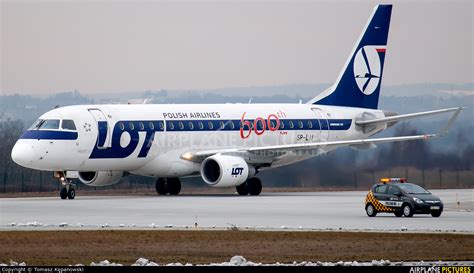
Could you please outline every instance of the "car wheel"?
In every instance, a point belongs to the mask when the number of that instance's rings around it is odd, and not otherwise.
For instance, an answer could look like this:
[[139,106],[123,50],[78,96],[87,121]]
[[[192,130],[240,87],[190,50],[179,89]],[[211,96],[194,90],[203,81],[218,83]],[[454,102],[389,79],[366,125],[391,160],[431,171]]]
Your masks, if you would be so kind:
[[440,217],[440,216],[442,212],[443,211],[432,211],[431,214],[432,217]]
[[403,216],[403,212],[401,211],[398,211],[394,212],[394,213],[396,217],[400,217]]
[[412,217],[413,215],[413,211],[412,207],[408,204],[405,204],[403,207],[403,215],[406,217]]
[[377,211],[374,206],[370,203],[366,206],[366,212],[369,217],[375,217],[377,213]]

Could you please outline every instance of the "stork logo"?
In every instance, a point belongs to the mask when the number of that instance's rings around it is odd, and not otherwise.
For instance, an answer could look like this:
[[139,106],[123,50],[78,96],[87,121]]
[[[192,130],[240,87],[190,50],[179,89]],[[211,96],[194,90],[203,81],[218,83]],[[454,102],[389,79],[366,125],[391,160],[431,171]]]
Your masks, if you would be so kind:
[[357,84],[359,89],[363,94],[368,95],[372,94],[377,88],[379,86],[381,73],[381,63],[379,53],[385,52],[385,47],[381,46],[365,46],[360,48],[355,57],[353,67],[355,80]]

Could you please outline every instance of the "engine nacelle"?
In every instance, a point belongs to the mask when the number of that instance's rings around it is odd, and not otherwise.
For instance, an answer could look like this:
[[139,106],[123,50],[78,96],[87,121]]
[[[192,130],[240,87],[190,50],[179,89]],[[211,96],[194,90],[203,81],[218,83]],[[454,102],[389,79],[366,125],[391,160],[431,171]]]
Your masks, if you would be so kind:
[[243,158],[235,156],[223,155],[218,154],[209,157],[204,160],[201,165],[201,175],[204,181],[211,186],[216,187],[228,187],[237,186],[245,182],[248,178],[253,176],[255,173],[255,168],[247,164]]
[[83,183],[89,186],[106,186],[115,184],[119,182],[124,175],[124,171],[98,171],[96,172],[79,172],[78,175],[79,180]]

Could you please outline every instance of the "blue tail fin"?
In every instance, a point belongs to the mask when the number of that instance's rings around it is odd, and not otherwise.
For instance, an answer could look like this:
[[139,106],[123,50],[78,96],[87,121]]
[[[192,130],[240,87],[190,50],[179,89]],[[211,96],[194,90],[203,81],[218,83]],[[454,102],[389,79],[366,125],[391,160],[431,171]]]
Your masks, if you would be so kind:
[[354,47],[348,59],[335,84],[321,94],[307,103],[314,104],[331,105],[377,109],[380,91],[386,47],[387,43],[391,14],[392,5],[379,5],[374,8],[373,13],[361,35]]

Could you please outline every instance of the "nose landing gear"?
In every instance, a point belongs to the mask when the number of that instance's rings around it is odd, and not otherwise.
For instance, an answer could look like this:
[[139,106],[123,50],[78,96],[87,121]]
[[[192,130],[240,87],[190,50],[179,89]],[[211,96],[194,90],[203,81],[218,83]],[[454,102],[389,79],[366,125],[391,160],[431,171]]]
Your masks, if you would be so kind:
[[60,192],[60,198],[64,200],[65,199],[74,199],[75,197],[75,191],[74,187],[75,185],[76,184],[72,183],[72,180],[67,178],[64,173],[65,172],[54,172],[54,177],[58,178],[58,179],[62,186],[62,188]]
[[75,191],[72,187],[68,189],[65,187],[63,187],[60,192],[60,195],[61,199],[74,199],[75,197]]

